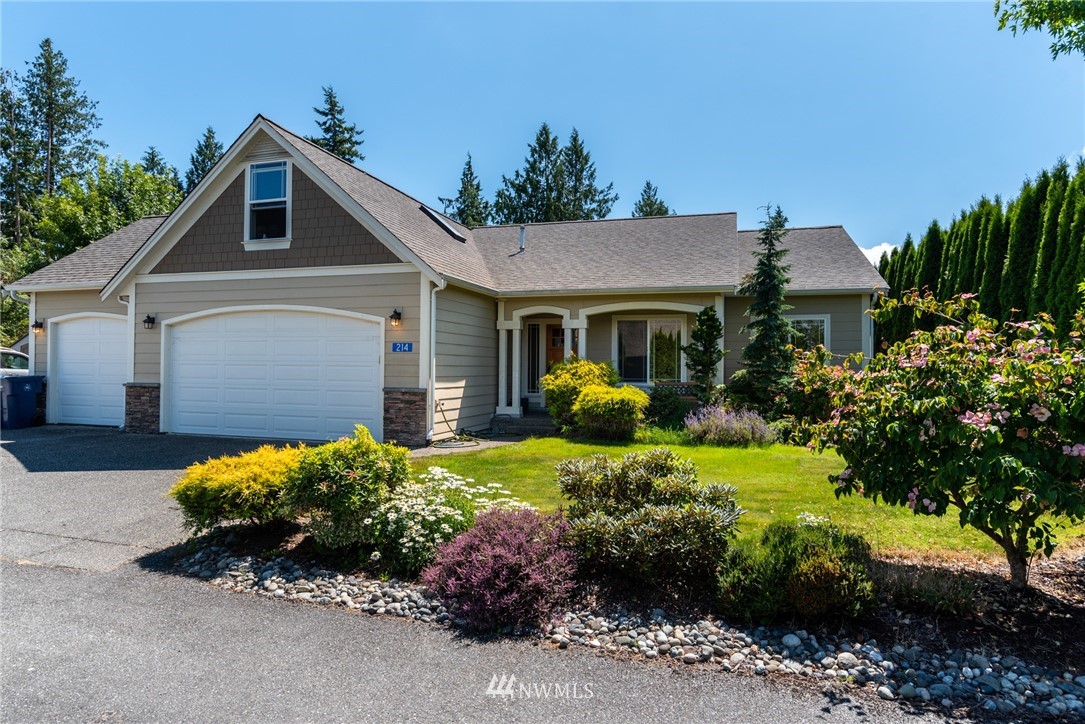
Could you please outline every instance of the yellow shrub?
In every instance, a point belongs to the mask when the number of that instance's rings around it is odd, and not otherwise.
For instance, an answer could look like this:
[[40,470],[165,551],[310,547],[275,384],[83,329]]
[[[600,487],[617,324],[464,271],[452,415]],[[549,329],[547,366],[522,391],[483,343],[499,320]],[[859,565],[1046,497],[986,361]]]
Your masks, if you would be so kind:
[[186,526],[196,533],[206,531],[226,520],[244,520],[260,523],[289,518],[290,513],[282,494],[286,483],[302,456],[304,446],[279,448],[269,445],[264,445],[255,450],[235,456],[224,456],[190,466],[168,494],[180,504]]

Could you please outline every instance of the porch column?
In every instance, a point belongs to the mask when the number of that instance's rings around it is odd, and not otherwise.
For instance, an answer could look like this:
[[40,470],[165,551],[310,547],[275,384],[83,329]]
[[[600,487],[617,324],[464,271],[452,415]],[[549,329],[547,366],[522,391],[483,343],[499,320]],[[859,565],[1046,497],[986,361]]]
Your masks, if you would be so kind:
[[518,325],[512,331],[512,388],[511,392],[512,398],[508,407],[514,411],[510,413],[513,417],[519,417],[523,414],[520,405],[521,383],[521,353],[522,331]]
[[507,400],[508,378],[507,374],[508,358],[507,350],[508,342],[508,334],[506,330],[502,329],[498,329],[499,342],[498,347],[499,356],[497,405],[498,413],[501,414],[501,409],[507,407]]
[[587,319],[566,319],[562,321],[565,332],[565,357],[569,357],[572,353],[572,336],[573,330],[578,330],[578,335],[576,354],[581,359],[585,359]]

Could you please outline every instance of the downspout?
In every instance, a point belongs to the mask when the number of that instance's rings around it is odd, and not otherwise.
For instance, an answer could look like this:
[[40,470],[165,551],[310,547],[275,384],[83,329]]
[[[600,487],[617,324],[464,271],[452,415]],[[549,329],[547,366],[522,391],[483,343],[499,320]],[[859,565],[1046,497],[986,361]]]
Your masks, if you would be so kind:
[[429,375],[427,396],[430,401],[428,408],[428,417],[429,429],[427,435],[428,442],[433,442],[435,431],[435,419],[437,402],[435,392],[436,368],[437,359],[436,344],[436,332],[437,314],[436,299],[437,293],[447,287],[447,282],[442,278],[439,284],[435,284],[431,291],[430,308],[429,350],[430,354]]

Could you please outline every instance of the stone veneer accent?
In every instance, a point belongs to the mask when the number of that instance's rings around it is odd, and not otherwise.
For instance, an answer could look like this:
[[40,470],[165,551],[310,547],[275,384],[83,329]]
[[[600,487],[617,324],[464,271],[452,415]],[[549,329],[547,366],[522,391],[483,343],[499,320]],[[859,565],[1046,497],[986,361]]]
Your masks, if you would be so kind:
[[383,433],[385,441],[394,442],[407,447],[424,447],[427,443],[427,390],[422,388],[386,387],[384,393]]
[[132,433],[155,434],[160,432],[160,385],[156,383],[131,383],[125,383],[125,406],[124,431]]

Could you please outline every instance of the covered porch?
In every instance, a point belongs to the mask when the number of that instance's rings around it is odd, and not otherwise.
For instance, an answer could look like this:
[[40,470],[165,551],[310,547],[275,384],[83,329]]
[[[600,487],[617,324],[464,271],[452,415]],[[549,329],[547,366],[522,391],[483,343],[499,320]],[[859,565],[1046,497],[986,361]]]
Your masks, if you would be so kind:
[[688,378],[681,346],[687,344],[696,314],[706,306],[713,306],[722,321],[724,317],[724,299],[722,294],[701,293],[607,298],[578,297],[557,299],[499,299],[497,316],[498,348],[497,414],[517,418],[525,415],[524,401],[529,411],[540,412],[545,409],[545,397],[538,382],[551,365],[573,355],[596,362],[609,361],[614,365],[624,383],[649,388],[657,382],[685,382]]

